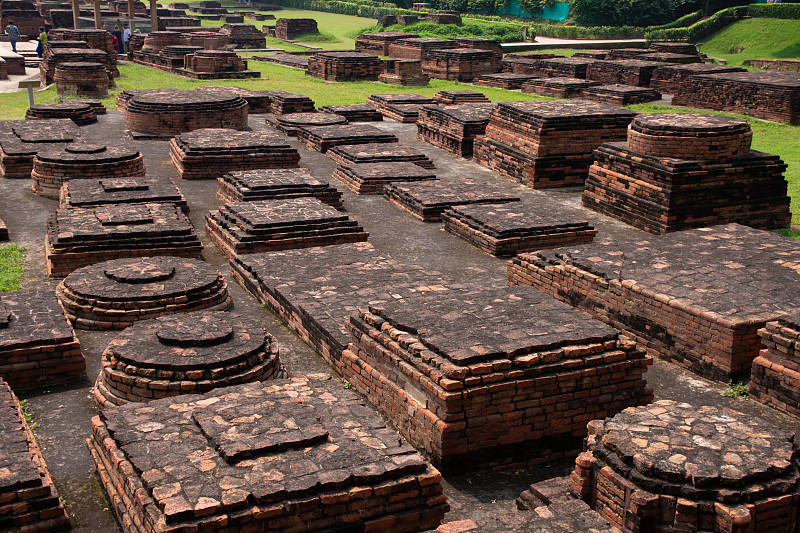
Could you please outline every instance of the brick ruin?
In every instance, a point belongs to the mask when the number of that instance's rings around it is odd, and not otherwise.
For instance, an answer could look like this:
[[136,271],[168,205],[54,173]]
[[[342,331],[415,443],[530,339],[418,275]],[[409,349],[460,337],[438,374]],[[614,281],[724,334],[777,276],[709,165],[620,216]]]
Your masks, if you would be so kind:
[[76,140],[79,135],[78,129],[73,121],[69,119],[52,119],[45,121],[3,121],[0,125],[0,178],[11,179],[30,179],[32,170],[34,158],[39,151],[57,145],[63,146]]
[[641,55],[637,59],[645,61],[654,61],[663,63],[678,64],[691,64],[702,63],[702,60],[696,52],[692,54],[680,54],[672,52],[653,52]]
[[32,39],[36,38],[39,34],[39,28],[45,26],[45,20],[37,9],[34,3],[26,0],[2,0],[0,3],[0,26],[4,31],[9,22],[13,20],[21,35],[25,35]]
[[239,254],[245,254],[359,242],[367,241],[368,234],[359,223],[342,212],[312,197],[287,198],[227,203],[206,215],[206,234],[225,256],[232,259]]
[[271,102],[270,111],[273,115],[280,115],[292,113],[303,113],[316,111],[315,104],[310,98],[304,95],[297,94],[293,94],[283,91],[270,91]]
[[429,84],[430,76],[422,70],[422,63],[420,60],[402,59],[394,59],[390,58],[383,61],[383,71],[378,78],[380,82],[392,85],[409,86],[426,86]]
[[581,97],[587,88],[593,87],[601,85],[601,82],[588,80],[579,78],[563,77],[554,77],[550,78],[534,78],[522,84],[521,89],[524,93],[529,93],[557,98],[577,98]]
[[142,154],[137,150],[120,146],[109,146],[80,142],[64,145],[56,144],[40,150],[33,158],[31,177],[33,181],[32,190],[37,194],[50,198],[58,198],[62,184],[72,179],[131,177],[145,176],[145,170]]
[[771,233],[734,224],[683,231],[646,239],[600,243],[521,254],[508,263],[508,283],[533,285],[624,332],[649,351],[705,377],[723,381],[745,378],[750,374],[752,363],[762,347],[757,331],[767,323],[795,310],[798,296],[798,273],[793,268],[795,259],[800,258],[800,246],[794,241]]
[[321,107],[320,111],[327,113],[333,113],[344,117],[349,122],[379,122],[383,120],[383,115],[373,107],[366,104],[353,104],[351,105],[326,105]]
[[649,50],[656,52],[665,52],[690,55],[697,55],[697,48],[695,44],[690,42],[652,41],[649,46]]
[[584,79],[588,78],[588,68],[599,62],[591,59],[576,57],[558,57],[538,59],[530,59],[527,68],[520,68],[514,71],[527,74],[531,74],[544,77],[568,77]]
[[251,48],[262,49],[266,47],[266,35],[260,31],[252,24],[243,23],[240,21],[237,23],[230,21],[222,25],[219,31],[220,36],[227,37],[231,43],[236,45],[236,47],[246,49]]
[[102,354],[101,367],[94,389],[94,398],[100,407],[123,405],[130,402],[144,402],[186,394],[202,394],[222,387],[286,377],[280,361],[277,341],[254,320],[222,311],[198,311],[139,321],[115,337]]
[[318,28],[316,20],[308,18],[281,18],[276,20],[275,29],[275,38],[286,40],[291,40],[300,35],[311,33],[318,33]]
[[97,114],[95,109],[90,104],[79,101],[63,102],[55,103],[35,104],[27,108],[25,115],[25,120],[41,120],[64,119],[70,119],[77,125],[81,126],[97,122]]
[[228,129],[209,128],[196,130],[176,136],[169,141],[170,156],[182,179],[217,179],[226,172],[264,168],[296,168],[300,159],[297,149],[289,145],[285,137],[266,131],[239,131]]
[[[69,382],[81,379],[84,374],[86,366],[80,343],[51,290],[40,289],[5,292],[0,296],[0,376],[4,381],[3,386],[9,386],[17,390]],[[14,507],[18,507],[22,518],[27,514],[31,520],[37,520],[36,509],[19,502]],[[4,489],[4,505],[9,505],[7,500],[15,491],[25,488],[12,484]],[[5,507],[3,515],[7,514],[12,507]],[[32,493],[31,498],[39,497]],[[46,515],[37,519],[46,519]],[[8,433],[3,432],[4,439]]]
[[675,94],[680,91],[680,87],[688,81],[690,77],[699,74],[708,74],[734,72],[744,72],[743,68],[723,65],[719,65],[700,63],[694,63],[692,64],[666,64],[658,67],[653,71],[650,82],[650,88],[654,89],[662,93]]
[[383,62],[376,56],[365,53],[345,51],[316,52],[309,59],[306,75],[323,79],[327,81],[343,81],[376,80],[383,71]]
[[355,41],[355,50],[359,52],[372,54],[378,56],[389,56],[389,46],[394,42],[402,39],[415,38],[419,38],[419,34],[400,32],[382,32],[378,33],[364,33],[357,37]]
[[89,96],[104,97],[108,95],[109,80],[104,64],[89,62],[64,62],[58,64],[55,70],[54,79],[58,94],[64,96]]
[[367,124],[347,124],[343,125],[307,127],[298,130],[298,140],[305,145],[320,152],[325,153],[331,148],[342,145],[378,143],[398,143],[397,137]]
[[161,203],[170,204],[180,208],[185,212],[189,211],[187,200],[171,180],[167,178],[156,178],[125,177],[119,178],[72,179],[62,185],[59,198],[59,208],[86,208],[113,205],[147,203]]
[[267,125],[274,127],[282,133],[288,136],[297,137],[299,129],[306,127],[339,125],[348,124],[348,120],[341,115],[329,113],[305,112],[303,113],[291,113],[280,115],[268,116],[266,121]]
[[537,200],[527,198],[523,201],[498,204],[476,204],[450,207],[441,214],[445,230],[461,238],[494,256],[514,256],[519,252],[525,252],[560,246],[585,244],[592,242],[597,232],[588,222],[572,211]]
[[70,520],[62,504],[36,439],[27,422],[19,400],[7,383],[0,379],[0,424],[3,429],[1,440],[3,451],[3,476],[0,488],[4,504],[2,514],[5,528],[35,532],[55,532],[70,530]]
[[4,69],[6,75],[15,75],[19,74],[23,75],[26,74],[25,65],[25,57],[20,54],[15,53],[9,50],[0,50],[0,57],[3,61]]
[[96,98],[79,98],[71,99],[62,97],[59,101],[59,103],[74,105],[77,104],[85,104],[90,106],[94,110],[96,115],[103,115],[107,113],[107,110],[100,99]]
[[470,90],[443,90],[435,94],[433,98],[434,102],[439,105],[455,105],[475,103],[491,103],[490,99],[488,98],[482,93]]
[[115,66],[109,68],[115,78],[121,76],[116,68],[117,50],[113,44],[113,38],[111,33],[105,29],[83,28],[76,29],[72,28],[61,28],[51,32],[53,39],[69,41],[82,41],[87,43],[91,49],[95,49],[105,51],[108,55],[110,63]]
[[308,69],[309,57],[306,52],[279,52],[274,54],[264,55],[256,55],[250,56],[251,60],[271,62],[285,66],[304,70]]
[[[586,420],[598,416],[611,416],[626,408],[651,402],[654,394],[642,377],[652,359],[613,329],[532,288],[496,289],[471,289],[412,296],[402,301],[374,303],[351,314],[346,323],[353,340],[342,354],[342,373],[355,389],[365,395],[420,452],[442,471],[454,472],[510,465],[533,465],[576,455],[586,434]],[[535,324],[528,320],[534,314]]]
[[646,231],[657,234],[730,222],[768,229],[785,227],[791,222],[790,199],[787,195],[787,183],[783,176],[786,166],[778,156],[750,150],[752,131],[746,120],[715,115],[659,113],[638,115],[630,125],[627,143],[607,143],[597,149],[582,198],[583,205]]
[[586,99],[597,101],[611,105],[618,106],[625,106],[631,104],[642,103],[661,100],[662,96],[659,92],[653,89],[623,84],[607,84],[588,87],[582,91],[581,96]]
[[725,408],[699,406],[667,400],[660,400],[647,407],[632,407],[613,417],[590,422],[587,450],[578,457],[572,477],[572,487],[606,520],[626,533],[653,531],[717,531],[723,533],[764,530],[793,531],[799,526],[797,503],[800,499],[800,473],[798,469],[798,450],[794,435],[758,418]]
[[184,55],[183,68],[175,69],[174,73],[197,79],[236,79],[257,78],[262,75],[259,71],[248,69],[247,61],[236,54],[236,52],[224,50],[196,50]]
[[421,108],[417,122],[417,137],[424,141],[462,157],[472,157],[474,140],[484,134],[495,104],[489,103],[472,103],[452,106],[426,105]]
[[163,255],[191,258],[199,257],[203,247],[195,230],[182,210],[171,204],[156,203],[111,205],[91,208],[58,209],[48,220],[45,244],[45,257],[49,277],[62,277],[81,267],[113,259]]
[[371,105],[380,112],[384,117],[403,122],[416,122],[419,110],[423,104],[434,104],[433,99],[417,94],[372,94],[366,101],[367,105]]
[[416,182],[436,179],[435,173],[430,170],[421,167],[411,162],[395,162],[355,163],[338,166],[331,176],[358,194],[381,194],[388,184],[399,182]]
[[547,59],[564,57],[556,54],[539,52],[537,53],[512,53],[504,55],[502,62],[502,72],[541,77],[543,76],[539,69],[542,60]]
[[[186,528],[208,531],[254,528],[265,532],[291,531],[303,532],[350,529],[361,531],[410,531],[436,528],[449,507],[442,492],[441,475],[396,434],[352,392],[342,388],[338,382],[299,378],[241,385],[201,395],[155,400],[145,407],[135,404],[103,409],[92,421],[92,435],[87,442],[103,485],[120,523],[135,525],[141,533]],[[203,458],[199,468],[195,457]],[[230,480],[238,480],[232,489]]]
[[622,84],[643,87],[649,87],[650,82],[652,75],[656,68],[662,67],[663,63],[652,61],[647,61],[636,59],[629,59],[627,60],[616,60],[594,61],[588,67],[586,73],[586,79],[602,82],[606,84]]
[[116,63],[112,63],[107,52],[99,49],[48,47],[39,65],[41,89],[45,88],[54,82],[55,71],[57,66],[62,63],[83,62],[94,62],[103,64],[105,67],[109,76],[109,86],[111,86],[111,78],[115,71],[112,68],[116,69]]
[[313,176],[306,168],[293,168],[291,169],[261,169],[226,173],[218,179],[219,186],[218,195],[224,202],[233,202],[288,199],[304,197],[313,197],[326,204],[337,209],[343,209],[342,194],[337,188]]
[[522,89],[523,84],[537,78],[533,75],[525,74],[516,74],[512,72],[499,72],[501,73],[487,74],[476,77],[472,82],[474,85],[478,85],[510,90]]
[[485,74],[498,73],[501,69],[501,56],[492,51],[467,48],[456,48],[452,49],[437,49],[426,52],[422,58],[422,69],[432,78],[452,80],[464,82],[470,82],[475,78]]
[[493,52],[502,56],[504,52],[499,41],[492,39],[480,37],[456,37],[455,39],[461,47],[479,50],[484,50]]
[[415,148],[399,143],[376,143],[374,144],[342,145],[331,148],[326,155],[338,164],[343,165],[369,163],[382,163],[409,162],[426,169],[434,169],[435,165],[423,152]]
[[250,90],[239,87],[231,86],[200,86],[195,89],[201,91],[208,92],[212,94],[228,94],[237,95],[243,98],[247,102],[248,108],[248,114],[259,114],[270,113],[275,95],[276,91],[270,91]]
[[758,331],[763,346],[759,354],[753,361],[749,393],[753,398],[774,408],[795,416],[800,416],[800,385],[797,380],[800,369],[800,318],[796,312],[768,323]]
[[389,43],[388,54],[385,54],[393,58],[401,59],[424,60],[429,51],[456,48],[460,47],[458,42],[451,39],[443,39],[428,37],[411,37],[397,40]]
[[89,330],[124,329],[139,321],[170,314],[202,310],[228,310],[232,304],[225,278],[212,266],[200,260],[167,256],[112,260],[77,269],[65,278],[56,289],[56,294],[70,322],[76,327]]
[[634,116],[633,112],[604,104],[577,99],[568,101],[526,102],[507,102],[498,104],[492,113],[484,135],[475,139],[473,157],[476,162],[501,174],[537,189],[583,185],[593,158],[592,151],[605,142],[624,140],[628,125]]

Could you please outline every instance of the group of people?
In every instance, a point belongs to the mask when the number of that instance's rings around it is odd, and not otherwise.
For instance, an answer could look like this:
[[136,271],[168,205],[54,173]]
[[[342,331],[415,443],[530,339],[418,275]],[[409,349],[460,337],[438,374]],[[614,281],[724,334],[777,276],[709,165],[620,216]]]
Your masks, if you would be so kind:
[[[118,25],[115,25],[112,35],[113,45],[119,54],[124,54],[126,51],[131,32],[126,22],[122,31]],[[19,28],[10,20],[4,31],[9,39],[13,52],[17,52],[16,46],[20,36]],[[39,57],[43,56],[47,47],[48,35],[44,27],[39,27],[40,32],[37,38],[37,46],[36,51]]]

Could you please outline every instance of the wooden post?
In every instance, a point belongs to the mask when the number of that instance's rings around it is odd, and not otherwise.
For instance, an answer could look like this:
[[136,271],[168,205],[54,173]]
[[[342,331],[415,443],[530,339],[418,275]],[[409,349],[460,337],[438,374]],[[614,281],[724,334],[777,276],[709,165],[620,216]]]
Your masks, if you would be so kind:
[[156,0],[150,0],[150,9],[152,25],[152,31],[158,31],[157,11],[157,7]]
[[79,29],[80,25],[79,16],[80,18],[80,11],[79,0],[72,0],[73,19],[74,23],[74,29]]
[[[134,30],[133,19],[135,15],[135,0],[128,0],[127,5],[128,3],[128,24],[131,34]],[[127,53],[127,44],[125,49]]]
[[95,29],[102,29],[101,14],[101,9],[100,0],[94,0],[94,11],[95,25]]

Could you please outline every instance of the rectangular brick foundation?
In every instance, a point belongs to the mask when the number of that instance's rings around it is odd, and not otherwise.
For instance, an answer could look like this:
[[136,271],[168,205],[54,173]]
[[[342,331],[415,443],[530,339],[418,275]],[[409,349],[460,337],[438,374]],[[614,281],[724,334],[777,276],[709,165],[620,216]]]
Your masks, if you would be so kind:
[[412,38],[400,39],[389,44],[387,55],[393,58],[419,60],[423,60],[429,51],[434,50],[457,48],[462,47],[457,41],[449,39],[442,39],[427,37]]
[[472,157],[474,139],[484,134],[491,114],[496,104],[486,103],[472,103],[452,106],[422,106],[417,123],[417,137],[433,145],[446,150],[461,157]]
[[649,87],[651,78],[654,70],[664,64],[653,61],[647,61],[635,59],[628,59],[626,60],[616,60],[596,61],[589,65],[586,72],[586,78],[590,80],[602,82],[606,84],[622,84],[643,87]]
[[327,151],[326,155],[334,161],[341,165],[368,163],[395,162],[409,162],[425,169],[434,169],[435,165],[423,152],[415,148],[399,143],[376,143],[374,144],[340,145]]
[[569,77],[554,77],[552,78],[535,78],[523,84],[521,88],[523,92],[558,98],[576,98],[582,96],[585,89],[596,86],[601,85],[601,82]]
[[41,150],[50,148],[61,143],[68,143],[74,141],[79,135],[78,128],[71,119],[51,119],[46,121],[3,121],[0,125],[0,178],[11,179],[30,179],[35,155]]
[[389,56],[389,48],[390,44],[401,39],[414,38],[419,38],[418,34],[399,32],[381,32],[377,33],[365,33],[356,38],[355,43],[355,50],[359,52],[372,54],[379,56]]
[[691,64],[668,64],[658,67],[653,71],[650,82],[650,88],[654,89],[662,93],[673,94],[679,91],[680,87],[689,80],[690,77],[699,74],[709,74],[731,72],[744,72],[744,69],[737,67],[699,63]]
[[373,55],[355,52],[343,52],[333,51],[331,52],[319,52],[310,57],[306,74],[329,81],[377,80],[379,75],[383,72],[383,65],[380,59]]
[[800,322],[797,312],[767,324],[758,331],[763,347],[759,354],[753,361],[749,393],[755,399],[769,406],[795,416],[800,416],[800,342]]
[[662,95],[655,90],[642,87],[620,84],[611,84],[609,85],[600,85],[586,88],[582,93],[583,98],[621,107],[631,104],[642,103],[661,100]]
[[298,140],[305,145],[320,152],[324,153],[333,147],[343,145],[383,143],[398,143],[397,137],[372,126],[364,124],[348,124],[339,126],[323,126],[299,128],[298,133]]
[[435,180],[437,176],[432,172],[410,162],[379,162],[375,163],[357,163],[342,165],[335,169],[332,176],[358,194],[381,194],[387,185],[397,182],[413,182]]
[[392,85],[411,86],[426,86],[429,84],[430,76],[422,71],[422,63],[420,60],[400,59],[393,59],[391,58],[384,61],[384,70],[379,76],[379,80],[383,83]]
[[355,104],[351,105],[329,105],[320,107],[320,111],[337,114],[343,116],[350,122],[378,122],[383,120],[382,114],[372,107],[366,104]]
[[103,205],[137,203],[162,203],[171,204],[181,208],[184,212],[188,212],[187,200],[171,180],[167,178],[115,178],[113,179],[85,179],[69,180],[62,185],[59,200],[59,207],[98,207]]
[[466,48],[456,48],[444,50],[432,50],[426,53],[422,60],[422,69],[433,78],[470,82],[477,76],[499,72],[501,68],[501,55],[487,50],[478,50]]
[[523,74],[516,74],[512,72],[503,72],[499,73],[489,74],[478,76],[473,80],[473,84],[510,90],[521,89],[523,84],[528,81],[535,79],[535,75]]
[[240,171],[227,173],[218,179],[219,187],[218,196],[226,202],[233,202],[278,199],[286,199],[302,197],[313,197],[328,205],[340,209],[344,208],[341,199],[342,194],[338,189],[327,182],[316,178],[305,168],[295,169],[260,169],[249,171]]

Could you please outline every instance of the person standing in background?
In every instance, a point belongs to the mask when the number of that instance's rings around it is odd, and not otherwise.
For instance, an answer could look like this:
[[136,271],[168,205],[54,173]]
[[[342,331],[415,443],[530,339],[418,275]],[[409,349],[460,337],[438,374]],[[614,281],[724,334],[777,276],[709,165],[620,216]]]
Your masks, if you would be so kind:
[[40,27],[40,33],[38,37],[38,42],[36,51],[38,56],[42,57],[46,50],[48,38],[47,32],[46,32],[44,27]]
[[16,53],[17,52],[16,48],[16,44],[19,38],[19,32],[18,28],[14,25],[13,21],[9,20],[9,22],[5,30],[5,32],[8,36],[12,47],[12,51]]
[[128,24],[126,23],[124,24],[123,35],[123,50],[125,53],[128,52],[128,42],[130,38],[131,31]]
[[123,35],[121,30],[118,24],[116,24],[112,33],[113,39],[113,44],[115,49],[118,54],[122,53],[123,43]]

